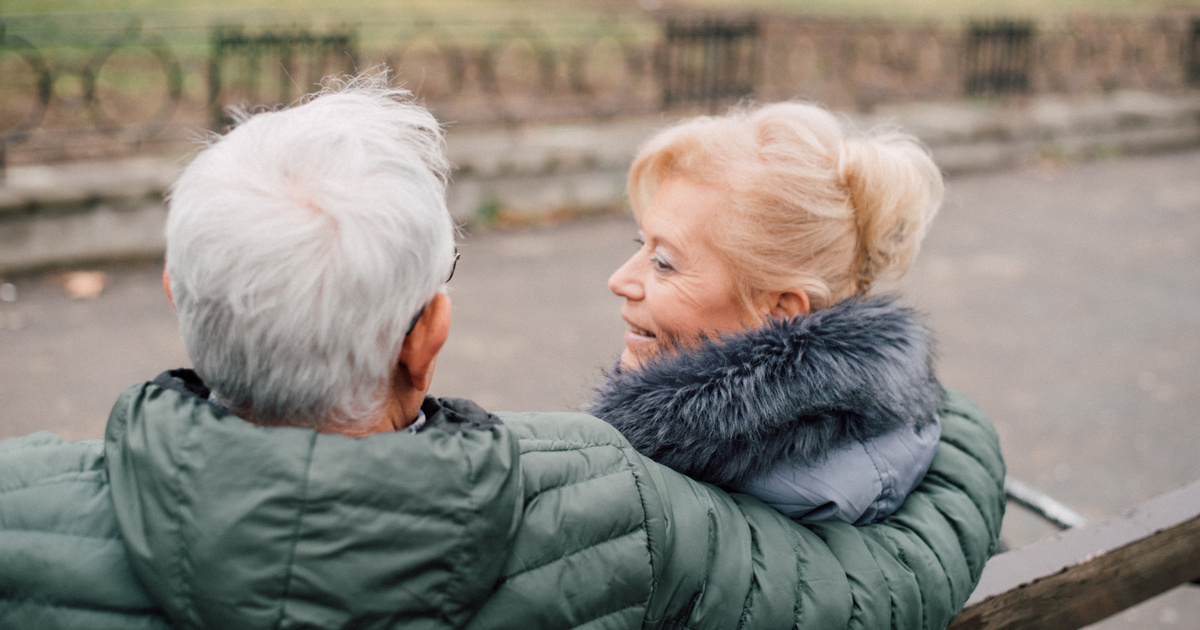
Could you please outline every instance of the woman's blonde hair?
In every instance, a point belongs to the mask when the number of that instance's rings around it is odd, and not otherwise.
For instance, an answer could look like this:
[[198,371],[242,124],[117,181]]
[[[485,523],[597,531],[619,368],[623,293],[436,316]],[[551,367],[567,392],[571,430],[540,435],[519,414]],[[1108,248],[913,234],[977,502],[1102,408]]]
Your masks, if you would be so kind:
[[693,118],[663,131],[642,147],[629,172],[628,186],[634,213],[640,216],[662,181],[677,176],[727,190],[729,204],[720,219],[711,223],[709,238],[735,274],[737,292],[746,308],[754,312],[754,303],[763,293],[800,288],[807,294],[813,309],[821,309],[843,299],[867,292],[876,280],[897,278],[907,271],[945,194],[941,173],[925,149],[913,136],[889,130],[851,136],[829,111],[814,105],[790,102],[736,110],[725,116]]

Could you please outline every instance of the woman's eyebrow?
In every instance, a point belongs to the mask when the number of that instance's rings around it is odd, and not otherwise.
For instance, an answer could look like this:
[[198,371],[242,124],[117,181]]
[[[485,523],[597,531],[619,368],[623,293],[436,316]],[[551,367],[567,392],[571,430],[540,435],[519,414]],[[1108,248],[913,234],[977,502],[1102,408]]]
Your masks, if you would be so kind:
[[639,235],[643,241],[647,244],[655,247],[662,243],[664,239],[660,233],[653,231],[648,233],[644,231],[639,231]]
[[678,246],[669,236],[665,237],[660,236],[653,241],[655,253],[659,253],[674,265],[688,262],[688,258],[686,249]]
[[644,242],[656,249],[661,246],[666,248],[666,252],[674,262],[682,262],[687,260],[686,248],[682,246],[683,239],[678,228],[672,229],[673,224],[664,223],[660,224],[651,224],[648,235],[644,227],[640,231]]

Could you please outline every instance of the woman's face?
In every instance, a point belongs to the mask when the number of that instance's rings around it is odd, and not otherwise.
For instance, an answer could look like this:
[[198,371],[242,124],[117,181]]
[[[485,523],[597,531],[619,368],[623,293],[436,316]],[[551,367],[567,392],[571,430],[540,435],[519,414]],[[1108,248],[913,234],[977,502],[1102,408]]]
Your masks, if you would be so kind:
[[640,218],[640,249],[609,278],[609,289],[625,300],[621,314],[628,327],[624,337],[626,347],[621,356],[621,367],[636,368],[663,351],[693,343],[703,333],[711,334],[742,330],[756,323],[735,294],[732,272],[717,253],[708,236],[711,222],[719,220],[721,208],[727,205],[728,194],[722,189],[679,177],[663,180]]

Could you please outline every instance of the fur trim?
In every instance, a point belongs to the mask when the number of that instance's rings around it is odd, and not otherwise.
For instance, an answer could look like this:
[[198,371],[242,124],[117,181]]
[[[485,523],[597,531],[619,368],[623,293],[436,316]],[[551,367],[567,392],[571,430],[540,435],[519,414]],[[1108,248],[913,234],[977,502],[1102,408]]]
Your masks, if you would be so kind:
[[812,314],[784,320],[771,320],[759,329],[702,341],[698,347],[660,357],[636,371],[613,370],[588,411],[615,426],[641,454],[693,478],[725,486],[742,483],[767,471],[783,459],[799,458],[816,462],[850,439],[867,439],[904,426],[919,427],[934,421],[943,391],[932,370],[933,356],[929,333],[911,310],[898,306],[893,298],[850,299]]

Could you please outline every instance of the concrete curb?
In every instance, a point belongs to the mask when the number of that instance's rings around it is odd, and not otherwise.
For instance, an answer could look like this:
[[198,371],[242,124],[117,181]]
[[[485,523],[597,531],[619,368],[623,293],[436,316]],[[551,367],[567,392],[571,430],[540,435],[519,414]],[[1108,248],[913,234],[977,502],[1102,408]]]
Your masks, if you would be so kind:
[[1173,95],[1165,95],[1142,92],[1118,92],[1106,95],[1064,97],[1051,95],[1028,99],[1005,106],[985,103],[913,104],[882,108],[874,115],[863,120],[869,124],[894,122],[921,138],[930,148],[937,162],[948,175],[1015,167],[1039,159],[1082,159],[1185,149],[1200,146],[1200,92],[1192,91]]
[[[950,175],[1015,167],[1040,159],[1080,159],[1185,149],[1200,146],[1200,90],[1168,95],[1132,91],[1085,97],[1040,96],[1006,101],[919,103],[882,106],[873,113],[847,115],[860,128],[892,124],[917,135],[929,146],[937,163]],[[462,223],[487,222],[499,212],[526,218],[615,207],[623,203],[626,169],[641,142],[672,119],[660,117],[496,129],[453,128],[447,133],[450,158],[457,166],[448,201],[453,216]],[[118,161],[10,168],[0,191],[0,273],[114,258],[161,255],[166,211],[161,200],[183,165],[149,158]]]

